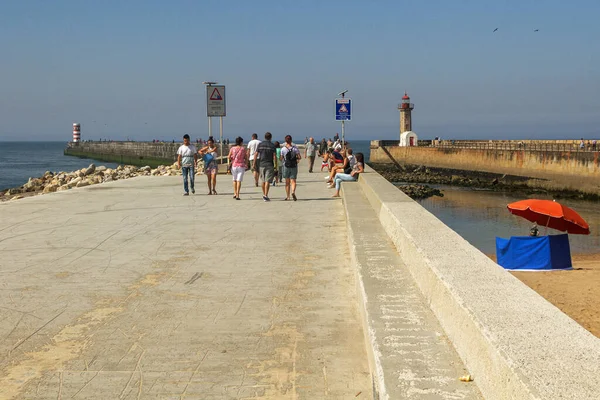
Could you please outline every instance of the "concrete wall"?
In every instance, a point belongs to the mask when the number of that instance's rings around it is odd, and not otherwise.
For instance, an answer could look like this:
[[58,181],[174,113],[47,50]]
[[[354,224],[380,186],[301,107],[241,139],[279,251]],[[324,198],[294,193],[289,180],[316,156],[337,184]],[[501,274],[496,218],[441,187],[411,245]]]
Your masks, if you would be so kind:
[[[160,143],[138,142],[81,142],[77,144],[71,143],[65,150],[64,154],[74,156],[94,159],[109,162],[142,166],[149,165],[153,167],[160,165],[169,165],[176,161],[176,153],[181,143]],[[228,145],[223,145],[224,153],[228,154]]]
[[387,154],[377,141],[371,143],[370,161],[374,163],[392,163],[391,156],[400,164],[413,164],[461,170],[483,171],[492,173],[516,175],[551,181],[547,186],[557,188],[576,189],[593,193],[600,193],[599,179],[600,175],[600,168],[599,151],[543,151],[478,149],[451,147],[410,147],[386,146]]
[[597,399],[600,394],[600,340],[594,336],[531,289],[493,262],[456,233],[374,171],[369,168],[359,179],[359,184],[384,228],[446,333],[486,399]]

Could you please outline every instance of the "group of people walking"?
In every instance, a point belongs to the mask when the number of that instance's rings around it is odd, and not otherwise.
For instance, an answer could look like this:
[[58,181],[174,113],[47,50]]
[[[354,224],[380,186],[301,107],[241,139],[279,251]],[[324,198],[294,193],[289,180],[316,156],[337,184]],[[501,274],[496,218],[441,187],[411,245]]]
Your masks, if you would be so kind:
[[[291,135],[287,135],[283,147],[278,142],[272,143],[272,133],[266,132],[263,141],[258,140],[258,134],[252,134],[252,139],[245,148],[242,137],[236,137],[235,145],[231,147],[228,155],[230,170],[233,180],[234,199],[240,200],[240,194],[241,186],[246,170],[251,170],[256,186],[262,181],[263,201],[270,202],[269,193],[270,187],[278,182],[285,181],[286,200],[297,201],[296,190],[296,183],[298,171],[298,164],[301,158],[300,150],[293,144]],[[194,183],[195,169],[199,156],[203,158],[205,165],[205,171],[208,181],[209,195],[216,195],[216,177],[218,173],[217,154],[217,148],[212,137],[208,139],[206,146],[198,150],[190,142],[190,137],[186,134],[183,138],[184,142],[177,151],[177,164],[182,170],[184,189],[184,196],[195,193]]]
[[[269,193],[270,187],[285,181],[286,201],[290,200],[297,201],[296,184],[298,172],[298,165],[302,157],[300,151],[297,146],[293,144],[291,135],[286,135],[283,146],[278,142],[272,143],[272,133],[266,132],[262,141],[258,139],[258,135],[254,133],[248,145],[244,147],[242,137],[236,137],[235,145],[230,148],[228,156],[230,170],[233,180],[233,196],[234,200],[240,200],[241,185],[247,170],[251,170],[257,188],[262,181],[262,197],[265,202],[270,202]],[[362,153],[353,154],[352,149],[342,146],[339,140],[334,143],[323,140],[319,146],[314,141],[312,136],[305,145],[304,157],[308,160],[309,173],[313,172],[315,158],[319,156],[323,157],[322,169],[326,165],[329,173],[326,177],[329,187],[337,189],[332,197],[339,197],[341,181],[355,181],[364,170],[364,157]],[[219,166],[217,161],[218,155],[217,147],[212,136],[208,139],[205,146],[198,150],[190,141],[190,137],[186,133],[183,137],[183,143],[177,151],[177,165],[182,170],[184,190],[183,196],[195,193],[194,181],[195,175],[195,167],[200,156],[204,162],[204,172],[207,177],[208,187],[208,195],[217,195],[216,182]]]

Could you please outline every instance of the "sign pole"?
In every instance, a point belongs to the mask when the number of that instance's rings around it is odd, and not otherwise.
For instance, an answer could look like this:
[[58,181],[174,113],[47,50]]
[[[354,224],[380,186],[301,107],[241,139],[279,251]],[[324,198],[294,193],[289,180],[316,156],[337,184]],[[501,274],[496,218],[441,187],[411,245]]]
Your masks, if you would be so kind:
[[[212,136],[212,119],[209,115],[208,120],[208,133],[209,137]],[[207,139],[208,141],[208,138]]]
[[[222,164],[223,150],[223,117],[221,116],[219,117],[220,131],[220,150],[221,162]],[[229,159],[227,163],[229,164]]]
[[342,141],[342,148],[345,149],[345,122],[343,119],[341,122]]

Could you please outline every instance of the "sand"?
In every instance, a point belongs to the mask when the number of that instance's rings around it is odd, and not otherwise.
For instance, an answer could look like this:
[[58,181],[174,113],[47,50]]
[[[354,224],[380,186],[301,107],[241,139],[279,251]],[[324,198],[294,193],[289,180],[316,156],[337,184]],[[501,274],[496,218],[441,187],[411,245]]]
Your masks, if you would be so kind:
[[[600,338],[600,254],[581,254],[572,256],[574,270],[564,271],[538,272],[510,272],[515,276],[576,321],[591,333]],[[495,256],[489,257],[495,260]]]

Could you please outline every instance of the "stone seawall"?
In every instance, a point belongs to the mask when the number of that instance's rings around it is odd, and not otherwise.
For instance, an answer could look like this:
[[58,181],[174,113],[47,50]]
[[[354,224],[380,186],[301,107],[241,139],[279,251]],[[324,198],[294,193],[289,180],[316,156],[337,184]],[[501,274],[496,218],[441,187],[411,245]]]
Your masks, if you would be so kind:
[[[82,142],[76,144],[71,142],[65,150],[63,154],[67,155],[94,159],[109,162],[140,166],[147,166],[156,167],[160,165],[169,165],[176,161],[176,153],[181,143],[161,143],[139,142]],[[223,145],[223,151],[226,155],[228,151],[228,145]]]
[[438,147],[415,147],[381,146],[379,141],[371,141],[370,161],[374,163],[388,163],[411,164],[459,170],[478,171],[527,177],[537,181],[533,186],[537,186],[554,189],[578,190],[589,193],[600,194],[599,180],[600,176],[600,163],[598,151],[588,151],[566,150],[565,151],[516,149],[517,150],[464,148],[448,146]]
[[[410,199],[384,178],[368,167],[359,178],[358,186],[396,249],[402,263],[409,272],[485,399],[494,400],[514,399],[525,400],[558,399],[596,399],[600,390],[600,340],[486,256],[418,204]],[[408,351],[423,346],[391,340],[404,332],[392,324],[403,316],[379,315],[373,312],[365,316],[365,330],[373,339],[366,342],[374,345],[367,349],[374,365],[381,365],[390,358],[389,351],[397,352],[394,358],[399,361],[407,357]],[[404,277],[385,269],[391,266],[400,269],[400,264],[377,265],[381,255],[379,247],[371,243],[373,260],[361,266],[357,284],[359,288],[364,287],[372,275],[380,275],[387,280],[385,289]],[[398,387],[400,374],[392,375],[383,367],[379,389],[392,390]],[[351,198],[346,191],[356,184],[343,182],[344,203],[355,200],[359,193],[354,191]],[[362,311],[382,300],[378,296],[363,296]],[[365,229],[366,221],[358,220],[357,231]],[[361,242],[350,242],[351,254]],[[444,398],[468,398],[455,394]],[[398,297],[403,292],[397,291],[390,298]],[[424,375],[414,375],[422,382]],[[400,370],[402,378],[409,376]],[[398,346],[386,346],[390,342]]]

